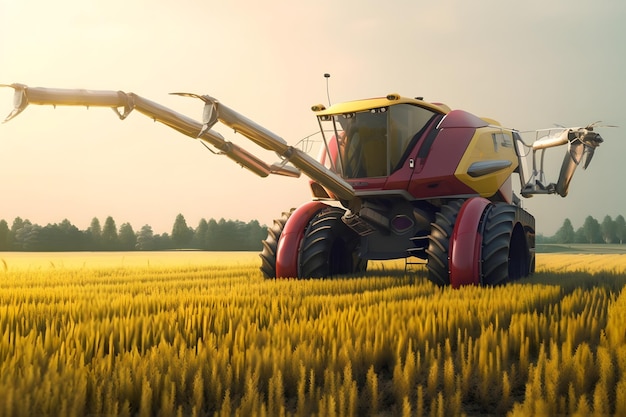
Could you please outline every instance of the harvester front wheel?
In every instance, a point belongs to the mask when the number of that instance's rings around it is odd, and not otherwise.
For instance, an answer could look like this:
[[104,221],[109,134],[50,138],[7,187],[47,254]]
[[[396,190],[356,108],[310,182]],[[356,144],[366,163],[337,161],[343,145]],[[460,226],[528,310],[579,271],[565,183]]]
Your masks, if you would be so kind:
[[522,209],[509,204],[496,203],[486,215],[481,259],[482,267],[482,285],[498,285],[527,276],[534,271],[534,261],[531,257],[522,223],[516,221],[517,211]]
[[360,273],[365,271],[367,267],[367,260],[361,259],[358,255],[358,249],[361,238],[341,220],[345,210],[335,207],[328,207],[315,215],[311,220],[306,230],[300,246],[298,273],[299,278],[320,278],[340,275]]
[[292,208],[289,212],[283,212],[281,217],[279,219],[275,219],[271,228],[268,228],[268,235],[266,239],[262,241],[263,248],[261,253],[259,255],[263,261],[260,269],[266,278],[276,278],[276,266],[278,242],[288,220],[294,211],[296,209]]
[[436,213],[435,222],[431,224],[431,232],[429,238],[429,245],[426,251],[428,258],[427,267],[429,280],[438,285],[445,286],[450,284],[449,263],[449,248],[450,240],[459,211],[464,201],[459,199],[451,201],[442,207],[440,211]]

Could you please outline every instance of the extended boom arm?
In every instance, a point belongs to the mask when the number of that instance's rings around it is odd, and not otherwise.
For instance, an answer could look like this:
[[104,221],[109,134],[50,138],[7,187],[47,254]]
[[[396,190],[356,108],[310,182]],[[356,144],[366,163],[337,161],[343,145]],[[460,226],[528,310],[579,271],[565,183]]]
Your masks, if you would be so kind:
[[[4,122],[11,120],[23,111],[29,104],[42,105],[55,105],[110,107],[123,120],[135,109],[141,113],[174,129],[190,137],[201,139],[211,144],[226,156],[260,176],[264,177],[271,173],[294,176],[300,176],[296,170],[275,169],[245,150],[232,143],[225,140],[220,133],[210,130],[201,132],[202,125],[194,120],[135,94],[118,91],[54,89],[36,87],[32,88],[21,84],[7,85],[15,89],[14,102],[14,109]],[[123,108],[123,112],[120,112],[119,108]]]
[[[522,196],[529,197],[535,194],[552,194],[556,193],[563,197],[567,196],[570,182],[576,169],[580,163],[585,170],[590,163],[596,149],[603,141],[602,137],[593,130],[596,123],[583,127],[563,128],[540,130],[536,133],[543,136],[534,141],[529,147],[532,151],[532,173],[530,177],[523,187]],[[545,149],[568,144],[568,149],[564,157],[559,174],[559,178],[556,183],[545,184],[543,164]],[[537,163],[537,152],[540,152],[540,164]]]
[[[1,85],[15,89],[14,108],[4,122],[11,120],[24,110],[29,104],[44,105],[59,105],[95,107],[110,107],[123,120],[135,109],[141,113],[172,128],[187,136],[200,139],[212,145],[222,153],[242,166],[263,177],[271,174],[298,177],[301,171],[314,180],[320,182],[341,199],[350,201],[355,195],[354,188],[339,176],[302,151],[289,145],[278,136],[210,97],[184,93],[174,94],[199,98],[205,102],[204,122],[200,123],[190,118],[133,93],[105,90],[55,89],[28,86],[21,84]],[[243,135],[265,149],[276,152],[283,159],[280,163],[268,164],[242,148],[228,141],[219,133],[211,129],[218,120]],[[292,163],[297,169],[286,164]]]

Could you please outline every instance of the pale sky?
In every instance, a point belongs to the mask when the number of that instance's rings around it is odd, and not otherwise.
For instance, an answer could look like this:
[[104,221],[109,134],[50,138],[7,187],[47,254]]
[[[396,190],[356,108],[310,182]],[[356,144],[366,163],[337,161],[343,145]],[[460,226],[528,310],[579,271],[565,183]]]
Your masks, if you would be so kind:
[[[536,196],[523,204],[537,218],[537,232],[551,236],[568,217],[578,229],[588,214],[597,217],[626,215],[624,159],[626,155],[624,98],[626,94],[626,3],[620,0],[478,1],[269,1],[55,0],[0,0],[0,84],[21,83],[31,86],[132,91],[200,121],[203,103],[167,94],[176,91],[209,94],[294,144],[318,128],[310,105],[327,102],[325,73],[330,73],[330,99],[336,102],[396,93],[421,97],[498,120],[505,126],[527,131],[559,125],[580,126],[599,120],[623,127],[598,130],[607,141],[599,148],[589,169],[575,173],[568,197]],[[258,177],[224,157],[212,155],[197,142],[135,112],[122,122],[109,109],[31,106],[11,122],[0,125],[0,218],[11,224],[16,215],[43,226],[66,219],[85,230],[93,217],[113,216],[118,226],[129,221],[136,230],[149,223],[156,233],[170,232],[177,213],[183,213],[189,226],[196,227],[201,218],[257,220],[268,225],[283,211],[310,200],[307,178]],[[216,127],[226,138],[275,162],[276,158],[225,127]],[[550,151],[549,179],[556,180],[565,147]],[[11,111],[13,90],[0,88],[0,119]]]

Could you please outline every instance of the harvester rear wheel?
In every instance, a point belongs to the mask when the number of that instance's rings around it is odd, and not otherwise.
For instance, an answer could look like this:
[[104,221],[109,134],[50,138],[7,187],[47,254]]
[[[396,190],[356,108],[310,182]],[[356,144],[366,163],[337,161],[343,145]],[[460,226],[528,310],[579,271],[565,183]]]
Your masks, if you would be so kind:
[[276,263],[278,242],[288,220],[295,209],[293,208],[288,212],[283,212],[281,218],[275,219],[271,228],[268,228],[268,235],[266,239],[262,241],[263,248],[261,253],[259,255],[263,261],[260,269],[266,278],[276,278]]
[[300,248],[298,277],[303,278],[321,278],[339,275],[360,273],[365,271],[367,267],[367,260],[362,259],[358,256],[359,236],[341,220],[345,210],[335,207],[328,207],[315,215],[311,220],[303,237]]
[[516,221],[516,215],[517,207],[509,204],[499,203],[493,206],[486,216],[483,236],[482,257],[482,285],[498,285],[527,276],[531,273],[534,267],[531,263],[529,251],[522,225]]
[[435,222],[431,224],[431,232],[429,238],[429,245],[426,251],[428,256],[427,268],[429,280],[438,285],[444,286],[450,284],[449,265],[449,245],[455,222],[460,209],[465,200],[458,199],[450,202],[442,207],[440,211],[436,213]]

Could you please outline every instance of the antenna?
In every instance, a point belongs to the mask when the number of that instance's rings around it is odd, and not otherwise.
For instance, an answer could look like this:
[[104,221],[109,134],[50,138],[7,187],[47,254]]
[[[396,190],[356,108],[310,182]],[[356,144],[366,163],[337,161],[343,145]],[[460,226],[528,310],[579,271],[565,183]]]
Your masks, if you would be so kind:
[[328,73],[324,73],[324,77],[326,78],[326,83],[327,95],[329,106],[329,107],[331,106],[331,102],[329,92],[329,82],[330,74]]

